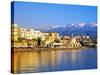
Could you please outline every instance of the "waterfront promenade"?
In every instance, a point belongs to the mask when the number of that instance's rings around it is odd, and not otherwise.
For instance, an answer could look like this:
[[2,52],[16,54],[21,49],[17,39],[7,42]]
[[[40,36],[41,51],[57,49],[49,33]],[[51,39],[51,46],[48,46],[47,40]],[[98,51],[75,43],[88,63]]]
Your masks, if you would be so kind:
[[22,47],[24,48],[12,48],[11,52],[12,50],[12,52],[15,51],[13,52],[22,51],[39,51],[44,50],[42,51],[47,50],[70,50],[68,49],[73,50],[78,50],[88,48],[88,47],[75,48],[28,48],[24,47],[26,48]]

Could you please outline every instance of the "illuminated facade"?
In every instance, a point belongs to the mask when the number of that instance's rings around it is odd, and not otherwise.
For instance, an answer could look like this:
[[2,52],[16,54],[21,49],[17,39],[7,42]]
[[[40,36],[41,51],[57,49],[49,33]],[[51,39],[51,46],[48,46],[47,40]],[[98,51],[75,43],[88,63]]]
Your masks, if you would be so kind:
[[77,41],[76,37],[72,37],[68,43],[67,47],[70,48],[80,48],[81,46],[80,42],[78,41]]
[[18,41],[18,39],[20,35],[20,30],[18,26],[16,25],[18,24],[12,24],[11,27],[11,40],[14,41]]
[[54,32],[46,33],[47,32],[42,32],[38,30],[31,29],[21,28],[16,25],[18,24],[12,24],[12,31],[11,29],[12,35],[12,39],[13,41],[17,41],[18,42],[14,42],[15,46],[19,46],[26,47],[31,45],[35,47],[39,47],[37,46],[42,47],[57,47],[72,48],[77,48],[81,47],[81,45],[79,41],[79,39],[78,41],[76,37],[69,38],[71,37],[65,36],[60,37],[58,33]]
[[34,34],[33,33],[33,29],[30,29],[20,28],[21,36],[19,37],[27,39],[33,39]]

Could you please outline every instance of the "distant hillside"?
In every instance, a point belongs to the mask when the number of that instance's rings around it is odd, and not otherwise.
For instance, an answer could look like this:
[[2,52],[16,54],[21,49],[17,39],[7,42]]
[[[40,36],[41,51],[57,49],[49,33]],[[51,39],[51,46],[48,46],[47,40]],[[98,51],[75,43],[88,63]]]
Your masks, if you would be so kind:
[[97,37],[97,24],[93,23],[89,24],[82,23],[78,24],[69,24],[62,27],[60,26],[55,26],[49,29],[50,30],[45,30],[45,29],[41,31],[48,32],[57,32],[61,35],[66,35],[71,36],[72,34],[77,35],[87,35],[94,39],[98,38]]

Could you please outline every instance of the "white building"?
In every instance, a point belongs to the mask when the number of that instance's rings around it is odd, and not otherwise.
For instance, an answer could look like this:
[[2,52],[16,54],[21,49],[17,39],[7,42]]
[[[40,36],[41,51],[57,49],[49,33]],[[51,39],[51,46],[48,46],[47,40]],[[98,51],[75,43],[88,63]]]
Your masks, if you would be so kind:
[[47,40],[48,40],[49,33],[42,33],[42,38],[41,39],[46,41]]
[[30,39],[34,39],[32,38],[37,39],[38,37],[42,37],[42,32],[37,30],[31,29],[20,28],[21,36],[23,38]]
[[30,29],[20,28],[21,37],[24,38],[29,39],[33,39],[34,34],[33,33],[33,29]]
[[35,38],[35,39],[39,37],[42,37],[42,32],[37,30],[33,30],[33,38]]

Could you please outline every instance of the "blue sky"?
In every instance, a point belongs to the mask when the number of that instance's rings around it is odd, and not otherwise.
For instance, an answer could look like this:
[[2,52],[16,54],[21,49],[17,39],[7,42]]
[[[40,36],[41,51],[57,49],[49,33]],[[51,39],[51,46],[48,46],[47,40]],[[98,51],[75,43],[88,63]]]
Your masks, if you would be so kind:
[[73,23],[82,23],[80,22],[89,23],[97,23],[97,7],[95,6],[85,6],[75,5],[59,4],[54,4],[42,3],[26,2],[14,2],[14,11],[13,13],[13,9],[11,12],[12,14],[14,13],[13,18],[14,16],[14,23],[15,23],[21,26],[21,27],[30,28],[37,28],[35,27],[40,28],[46,27],[57,26],[61,26]]

